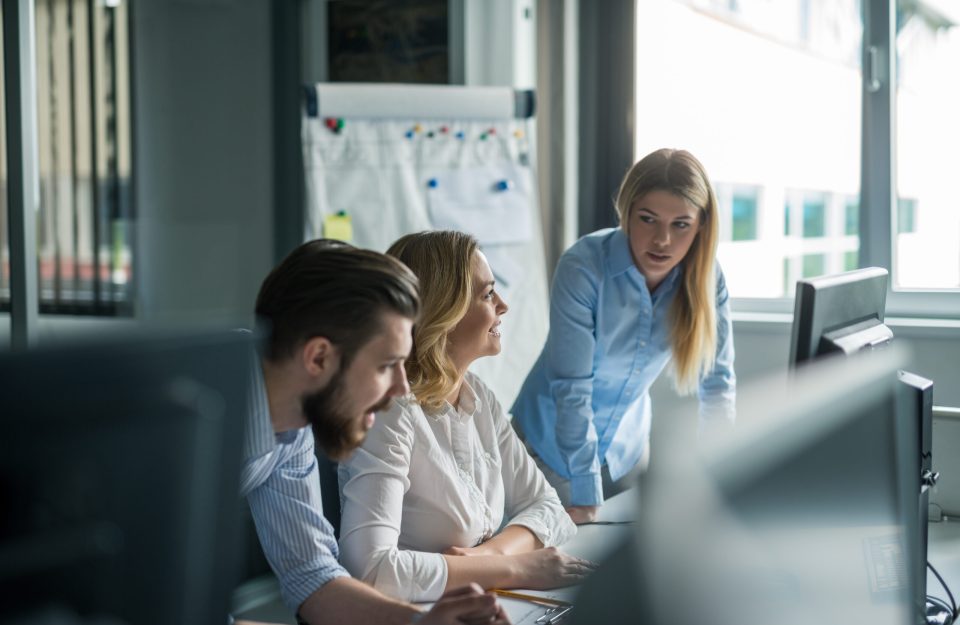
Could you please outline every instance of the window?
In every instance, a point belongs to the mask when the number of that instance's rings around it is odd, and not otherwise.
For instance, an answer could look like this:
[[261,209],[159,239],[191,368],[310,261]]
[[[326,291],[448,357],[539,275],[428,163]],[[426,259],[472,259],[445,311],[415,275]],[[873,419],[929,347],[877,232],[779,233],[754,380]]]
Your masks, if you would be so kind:
[[960,197],[956,190],[957,163],[956,148],[960,141],[960,50],[960,7],[957,2],[897,2],[895,51],[897,64],[896,105],[896,177],[895,184],[899,198],[893,205],[892,226],[893,233],[892,275],[894,288],[900,290],[931,289],[960,290]]
[[803,202],[802,210],[803,218],[802,236],[805,238],[814,238],[826,236],[826,206],[822,197],[809,198]]
[[897,203],[898,211],[898,221],[897,234],[904,234],[916,232],[915,216],[916,210],[916,200],[900,198]]
[[757,200],[755,195],[742,194],[734,194],[732,201],[732,217],[733,221],[732,240],[736,241],[753,240],[757,239]]
[[[36,221],[40,313],[110,315],[127,314],[131,311],[133,262],[132,227],[128,21],[127,4],[121,1],[91,2],[84,0],[36,0],[35,7],[36,104],[39,177],[39,209]],[[6,225],[6,193],[3,197],[2,276],[0,280],[0,310],[10,310],[9,247]],[[6,185],[6,166],[0,172]]]
[[792,280],[822,268],[819,273],[843,269],[847,252],[858,250],[858,237],[845,235],[845,203],[859,201],[861,98],[860,51],[862,31],[858,0],[649,0],[637,2],[636,149],[637,158],[661,147],[682,147],[694,153],[704,164],[716,188],[720,205],[721,237],[717,254],[733,298],[782,298],[794,295]]
[[[718,189],[725,183],[751,184],[759,189],[755,236],[749,257],[731,231],[721,239],[718,255],[737,307],[788,311],[795,278],[822,267],[826,274],[868,265],[886,266],[892,272],[888,312],[898,315],[960,317],[960,195],[954,190],[955,148],[960,138],[960,3],[869,0],[651,0],[637,3],[637,52],[636,149],[638,157],[662,145],[687,147],[703,161]],[[860,60],[866,54],[873,60],[865,73]],[[770,298],[770,305],[743,298]],[[705,103],[702,94],[718,94]],[[644,97],[652,92],[670,97]],[[658,50],[671,49],[664,59]]]
[[859,231],[859,203],[855,200],[851,199],[846,201],[845,206],[845,218],[844,233],[847,235],[857,235]]

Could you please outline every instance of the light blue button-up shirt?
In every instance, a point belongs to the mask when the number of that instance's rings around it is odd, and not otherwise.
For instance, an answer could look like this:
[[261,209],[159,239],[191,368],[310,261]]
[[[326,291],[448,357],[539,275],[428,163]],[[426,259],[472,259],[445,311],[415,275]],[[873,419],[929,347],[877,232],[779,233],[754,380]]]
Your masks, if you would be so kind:
[[309,427],[275,434],[271,422],[268,401],[262,371],[258,362],[252,370],[250,413],[247,425],[240,493],[247,498],[264,554],[279,580],[282,597],[289,608],[296,612],[307,597],[333,579],[350,574],[338,563],[339,551],[333,528],[323,515],[319,477],[312,432]]
[[[571,505],[599,505],[603,502],[601,468],[605,463],[614,481],[629,472],[647,452],[651,423],[651,404],[648,390],[671,358],[671,304],[681,283],[682,266],[675,267],[652,294],[632,259],[626,234],[620,228],[603,230],[584,236],[562,255],[557,267],[551,291],[549,335],[540,356],[525,380],[512,411],[530,445],[552,470],[571,481]],[[715,419],[734,419],[735,394],[734,353],[728,294],[722,272],[717,266],[716,306],[718,327],[716,361],[713,370],[701,379],[699,390],[701,423]]]

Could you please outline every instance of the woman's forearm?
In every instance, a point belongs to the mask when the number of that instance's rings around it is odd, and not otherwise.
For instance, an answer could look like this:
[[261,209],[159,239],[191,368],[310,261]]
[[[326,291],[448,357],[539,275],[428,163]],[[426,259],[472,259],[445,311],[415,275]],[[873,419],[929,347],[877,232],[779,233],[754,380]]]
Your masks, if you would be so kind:
[[447,564],[448,574],[445,592],[472,582],[479,584],[482,588],[487,589],[502,587],[514,587],[522,577],[520,562],[515,556],[492,555],[486,556],[458,556],[444,555]]
[[520,525],[509,525],[491,539],[479,546],[493,554],[508,555],[527,552],[542,548],[543,544],[537,536],[527,527]]

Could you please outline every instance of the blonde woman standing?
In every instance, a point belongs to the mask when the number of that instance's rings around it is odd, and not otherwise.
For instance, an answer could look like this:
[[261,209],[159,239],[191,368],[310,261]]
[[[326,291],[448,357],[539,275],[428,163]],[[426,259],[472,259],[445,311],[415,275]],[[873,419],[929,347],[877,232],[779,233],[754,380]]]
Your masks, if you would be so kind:
[[413,348],[405,366],[412,393],[396,399],[377,418],[362,447],[340,467],[342,516],[340,545],[343,563],[352,574],[385,593],[409,601],[433,601],[448,590],[474,581],[485,588],[501,587],[550,588],[576,583],[594,568],[592,564],[556,550],[577,531],[557,496],[510,425],[497,398],[479,378],[466,370],[475,359],[500,353],[500,319],[509,309],[496,291],[491,271],[474,238],[462,233],[440,231],[407,235],[387,251],[410,267],[420,282],[421,315],[413,330]]
[[734,352],[728,295],[723,275],[715,261],[718,232],[716,197],[702,164],[690,152],[661,148],[634,164],[623,180],[615,203],[621,227],[598,231],[582,238],[564,253],[558,264],[551,291],[549,336],[539,358],[528,375],[512,409],[515,426],[576,524],[594,520],[604,499],[629,487],[633,475],[648,463],[651,416],[650,387],[671,360],[676,389],[683,393],[699,392],[701,422],[733,421],[735,393]]

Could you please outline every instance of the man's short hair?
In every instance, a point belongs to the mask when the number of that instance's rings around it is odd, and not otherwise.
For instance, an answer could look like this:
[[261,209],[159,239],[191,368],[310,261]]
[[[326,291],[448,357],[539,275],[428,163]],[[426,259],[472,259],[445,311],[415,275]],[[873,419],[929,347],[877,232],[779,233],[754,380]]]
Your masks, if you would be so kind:
[[396,259],[377,252],[357,248],[339,241],[319,239],[302,244],[290,253],[267,277],[262,284],[257,298],[255,310],[259,323],[266,323],[268,339],[266,358],[275,362],[293,356],[298,346],[314,337],[325,337],[341,350],[341,367],[346,367],[360,348],[381,330],[383,312],[393,312],[416,321],[420,307],[417,278],[406,266]]

